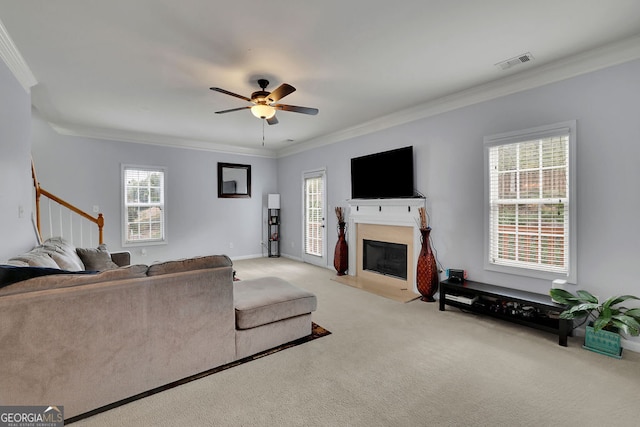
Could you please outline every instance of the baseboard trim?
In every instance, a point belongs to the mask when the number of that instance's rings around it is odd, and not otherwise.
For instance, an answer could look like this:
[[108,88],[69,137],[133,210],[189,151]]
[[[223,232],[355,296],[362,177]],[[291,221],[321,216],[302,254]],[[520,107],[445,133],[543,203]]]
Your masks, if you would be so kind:
[[247,255],[231,257],[230,258],[232,261],[237,260],[242,260],[260,258],[265,257],[265,255],[261,254],[249,254],[251,255]]
[[301,258],[297,257],[287,254],[281,254],[281,257],[293,260],[300,262],[304,262],[303,261]]
[[627,350],[640,353],[640,342],[634,340],[630,340],[622,338],[621,343],[622,347]]

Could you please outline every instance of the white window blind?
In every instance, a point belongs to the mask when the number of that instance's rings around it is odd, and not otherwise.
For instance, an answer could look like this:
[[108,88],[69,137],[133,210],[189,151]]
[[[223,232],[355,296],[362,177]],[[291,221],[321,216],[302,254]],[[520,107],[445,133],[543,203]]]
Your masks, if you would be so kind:
[[323,252],[323,205],[324,196],[323,179],[320,177],[314,177],[305,179],[306,216],[305,227],[305,252],[311,255],[322,256]]
[[124,244],[147,243],[165,242],[165,170],[160,168],[144,168],[133,166],[123,166],[124,219]]
[[532,270],[566,276],[570,276],[572,272],[572,250],[571,240],[572,211],[571,152],[571,128],[552,128],[540,132],[513,134],[506,138],[494,138],[488,145],[488,248],[488,261],[490,265],[518,269]]

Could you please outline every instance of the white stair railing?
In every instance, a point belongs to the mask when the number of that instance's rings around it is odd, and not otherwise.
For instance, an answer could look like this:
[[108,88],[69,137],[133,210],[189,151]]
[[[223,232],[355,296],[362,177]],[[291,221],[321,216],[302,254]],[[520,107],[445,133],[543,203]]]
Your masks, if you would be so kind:
[[72,210],[50,198],[46,198],[46,208],[41,211],[41,226],[39,230],[41,239],[45,240],[51,237],[61,237],[68,241],[77,247],[95,247],[100,243],[96,240],[97,234],[95,229],[96,224],[82,216],[77,214]]

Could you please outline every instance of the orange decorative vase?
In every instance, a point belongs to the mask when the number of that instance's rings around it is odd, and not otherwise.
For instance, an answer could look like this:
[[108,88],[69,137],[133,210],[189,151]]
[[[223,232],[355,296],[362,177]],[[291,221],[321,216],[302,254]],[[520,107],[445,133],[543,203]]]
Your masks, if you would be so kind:
[[338,227],[338,240],[335,248],[334,257],[334,268],[336,269],[338,277],[345,274],[348,268],[348,250],[347,243],[345,239],[345,222],[339,222]]
[[437,292],[439,285],[439,277],[437,264],[430,245],[429,239],[431,228],[429,227],[425,229],[420,229],[421,234],[422,246],[418,258],[416,276],[417,288],[422,296],[421,301],[434,302],[435,300],[432,296]]

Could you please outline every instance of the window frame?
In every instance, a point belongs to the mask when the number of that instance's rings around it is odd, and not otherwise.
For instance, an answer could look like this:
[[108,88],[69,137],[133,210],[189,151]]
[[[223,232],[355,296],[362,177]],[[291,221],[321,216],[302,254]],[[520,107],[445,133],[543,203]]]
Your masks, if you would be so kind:
[[[571,283],[577,283],[577,209],[576,198],[577,194],[576,165],[577,126],[575,120],[563,122],[516,131],[484,136],[484,266],[485,270],[547,280],[564,279]],[[492,147],[537,140],[562,135],[568,135],[568,188],[569,196],[566,205],[569,211],[568,216],[568,273],[547,271],[521,266],[509,266],[496,264],[491,261],[491,186],[490,151]]]
[[[167,236],[167,167],[131,164],[121,164],[121,211],[122,215],[121,238],[122,247],[138,247],[145,246],[164,245],[168,243]],[[127,239],[128,233],[128,206],[126,198],[127,193],[126,180],[126,172],[130,170],[160,172],[163,174],[162,199],[161,207],[162,211],[162,238],[158,239],[141,240],[137,241],[130,241]]]

